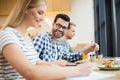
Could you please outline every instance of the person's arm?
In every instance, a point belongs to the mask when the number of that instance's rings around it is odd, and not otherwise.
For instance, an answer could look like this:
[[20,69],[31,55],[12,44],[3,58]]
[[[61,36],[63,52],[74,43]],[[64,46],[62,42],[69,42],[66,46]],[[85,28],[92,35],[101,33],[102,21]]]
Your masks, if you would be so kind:
[[81,51],[70,52],[62,47],[59,47],[61,55],[61,58],[68,61],[69,62],[74,62],[80,60],[82,60]]
[[89,43],[85,45],[84,49],[84,53],[88,54],[90,52],[94,52],[99,50],[99,45],[96,43]]
[[61,66],[65,66],[69,63],[65,60],[57,60],[49,62],[45,62],[41,60],[38,60],[37,63],[39,65],[53,65],[53,64]]
[[99,50],[99,45],[95,43],[89,43],[91,44],[87,44],[84,48],[79,50],[80,51],[70,52],[66,50],[61,46],[59,47],[60,51],[62,54],[62,59],[64,59],[71,62],[77,61],[82,59],[82,55],[81,55],[83,51],[86,55],[90,52]]
[[10,45],[6,45],[3,49],[3,54],[5,58],[19,73],[27,80],[52,80],[57,79],[70,77],[75,76],[81,76],[90,74],[91,70],[90,64],[81,64],[77,66],[73,67],[62,67],[54,65],[48,66],[50,65],[42,65],[36,66],[38,65],[33,65],[26,57],[23,53],[21,49],[18,45],[14,44],[8,44]]

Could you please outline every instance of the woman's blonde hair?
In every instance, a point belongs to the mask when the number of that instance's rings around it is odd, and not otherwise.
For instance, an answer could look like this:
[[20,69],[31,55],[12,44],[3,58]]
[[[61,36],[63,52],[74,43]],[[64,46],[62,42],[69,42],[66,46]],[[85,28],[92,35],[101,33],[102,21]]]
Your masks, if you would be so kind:
[[25,16],[25,11],[28,9],[36,7],[40,5],[46,5],[46,1],[44,0],[17,0],[17,2],[15,6],[14,7],[14,8],[8,17],[8,19],[7,19],[5,24],[4,27],[4,28],[8,26],[11,27],[15,27],[22,23],[23,20]]

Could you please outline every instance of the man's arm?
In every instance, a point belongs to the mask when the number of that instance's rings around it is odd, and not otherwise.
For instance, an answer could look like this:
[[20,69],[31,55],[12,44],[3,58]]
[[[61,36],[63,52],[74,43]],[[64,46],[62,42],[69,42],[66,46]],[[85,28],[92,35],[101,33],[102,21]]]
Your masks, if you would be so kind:
[[83,48],[78,51],[74,52],[70,52],[66,50],[61,46],[60,49],[60,51],[62,55],[62,59],[64,59],[71,62],[77,61],[82,59],[82,56],[81,55],[83,51],[86,55],[90,52],[97,51],[99,50],[99,45],[95,43],[90,43],[92,44],[85,45],[87,46]]

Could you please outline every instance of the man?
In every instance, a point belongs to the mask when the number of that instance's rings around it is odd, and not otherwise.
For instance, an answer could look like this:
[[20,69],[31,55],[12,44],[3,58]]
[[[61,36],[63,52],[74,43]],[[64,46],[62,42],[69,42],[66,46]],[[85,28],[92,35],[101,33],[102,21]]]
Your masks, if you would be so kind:
[[66,29],[67,29],[70,22],[70,20],[69,16],[68,16],[64,14],[59,14],[57,15],[56,16],[54,22],[53,21],[52,26],[53,26],[51,31],[49,34],[48,32],[42,35],[38,35],[34,40],[33,38],[33,43],[35,47],[35,48],[40,55],[39,56],[40,59],[44,61],[49,61],[49,62],[62,59],[69,61],[76,61],[81,59],[81,56],[82,52],[86,53],[86,54],[94,50],[98,50],[98,48],[96,44],[95,44],[88,46],[83,50],[77,51],[79,52],[70,53],[70,52],[65,50],[60,44],[59,39],[60,38],[65,35],[64,34],[64,33]]
[[61,39],[60,43],[66,50],[70,52],[74,52],[74,50],[67,41],[68,40],[73,38],[75,34],[75,29],[76,25],[74,23],[70,22],[67,30],[66,30],[64,35]]

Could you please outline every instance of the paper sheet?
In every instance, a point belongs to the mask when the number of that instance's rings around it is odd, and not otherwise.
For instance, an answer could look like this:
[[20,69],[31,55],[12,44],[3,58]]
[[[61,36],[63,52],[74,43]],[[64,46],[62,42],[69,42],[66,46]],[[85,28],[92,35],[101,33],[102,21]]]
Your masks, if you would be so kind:
[[89,76],[77,77],[69,78],[65,80],[100,80],[101,79],[111,77],[116,75],[114,74],[104,74],[97,72],[93,71]]

